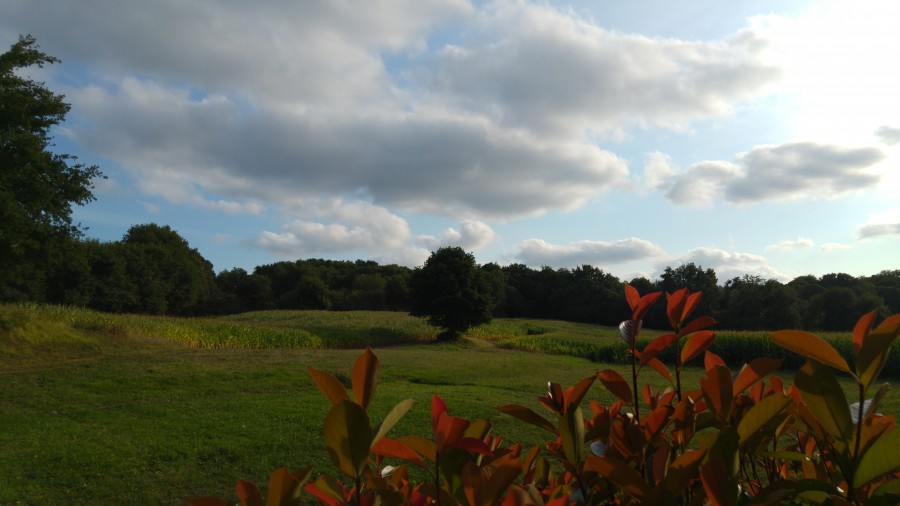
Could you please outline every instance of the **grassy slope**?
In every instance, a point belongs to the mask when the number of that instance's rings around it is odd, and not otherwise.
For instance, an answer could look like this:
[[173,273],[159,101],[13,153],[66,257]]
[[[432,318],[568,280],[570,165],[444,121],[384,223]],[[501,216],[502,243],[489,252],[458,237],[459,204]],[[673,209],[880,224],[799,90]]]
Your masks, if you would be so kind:
[[[0,500],[0,504],[100,504],[183,504],[183,498],[195,495],[222,495],[235,502],[234,484],[240,477],[264,484],[270,471],[280,466],[331,469],[319,434],[328,404],[309,379],[308,365],[346,376],[359,350],[325,348],[351,338],[360,343],[407,344],[377,349],[383,372],[372,416],[377,421],[399,400],[412,397],[421,403],[394,429],[393,434],[421,433],[429,427],[429,401],[435,391],[448,401],[452,414],[469,418],[491,417],[497,433],[534,445],[544,436],[523,423],[498,414],[493,407],[516,402],[540,410],[534,397],[543,393],[548,379],[568,385],[602,367],[581,358],[498,349],[490,341],[539,334],[546,339],[617,340],[614,331],[599,332],[596,327],[555,322],[500,320],[493,324],[504,332],[480,329],[475,333],[480,339],[453,345],[419,344],[435,335],[418,321],[399,314],[339,313],[260,313],[214,320],[188,320],[109,315],[62,308],[0,306]],[[596,386],[589,397],[608,403],[609,396]],[[640,379],[662,386],[655,374],[645,371]],[[689,371],[687,383],[696,386],[699,372]],[[884,410],[897,413],[897,403],[891,399]],[[296,349],[304,341],[315,349]]]

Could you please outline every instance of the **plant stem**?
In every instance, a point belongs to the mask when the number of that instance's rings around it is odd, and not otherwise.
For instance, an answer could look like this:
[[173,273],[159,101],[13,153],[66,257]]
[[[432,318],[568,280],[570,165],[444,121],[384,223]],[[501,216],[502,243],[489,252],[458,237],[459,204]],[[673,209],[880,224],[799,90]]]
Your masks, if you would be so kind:
[[637,378],[636,355],[636,341],[638,332],[637,329],[637,324],[635,321],[631,334],[631,358],[632,377],[633,397],[633,409],[636,421],[640,424],[640,413]]

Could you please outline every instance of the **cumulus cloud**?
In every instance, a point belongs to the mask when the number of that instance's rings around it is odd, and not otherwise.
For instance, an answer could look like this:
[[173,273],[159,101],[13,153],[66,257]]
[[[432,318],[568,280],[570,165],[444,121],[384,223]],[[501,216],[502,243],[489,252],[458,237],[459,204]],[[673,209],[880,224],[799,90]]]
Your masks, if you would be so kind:
[[854,246],[852,244],[848,244],[831,242],[829,243],[825,243],[821,245],[821,250],[825,252],[836,251],[850,249]]
[[799,249],[804,249],[814,247],[815,245],[814,241],[808,238],[801,237],[795,240],[785,240],[766,246],[765,249],[769,251],[787,251]]
[[543,4],[497,0],[478,12],[467,39],[438,53],[412,75],[414,82],[429,90],[432,100],[467,110],[482,111],[502,124],[547,135],[582,135],[586,130],[599,131],[615,130],[626,125],[683,128],[692,120],[730,112],[733,102],[757,94],[781,75],[778,69],[766,64],[761,57],[765,44],[752,26],[723,41],[701,42],[647,37],[610,31],[571,13]]
[[900,143],[900,128],[891,127],[887,126],[882,126],[877,129],[876,134],[883,143],[890,146]]
[[727,280],[736,277],[741,277],[748,274],[759,276],[765,279],[776,279],[783,280],[788,278],[767,263],[765,257],[748,253],[736,252],[729,252],[722,249],[701,247],[693,249],[679,259],[679,264],[693,263],[706,269],[711,268],[716,272],[719,284],[723,284]]
[[460,225],[459,231],[455,228],[451,227],[443,231],[440,236],[422,235],[417,238],[417,242],[423,245],[430,250],[435,250],[441,247],[452,246],[458,246],[468,250],[473,250],[481,248],[492,242],[495,238],[495,234],[492,228],[486,223],[476,220],[464,220]]
[[[784,200],[820,196],[831,197],[876,186],[881,175],[867,169],[885,159],[885,153],[875,147],[853,148],[809,142],[797,142],[771,146],[757,146],[748,152],[737,155],[734,162],[722,161],[704,161],[693,164],[681,173],[653,168],[657,188],[665,189],[666,196],[675,204],[707,204],[720,200],[738,204],[772,200]],[[653,163],[660,164],[662,159],[657,155]]]
[[892,208],[870,215],[867,223],[859,227],[856,231],[856,238],[859,240],[888,235],[900,235],[900,208]]
[[568,245],[553,244],[537,238],[528,239],[519,245],[516,257],[519,261],[531,266],[544,266],[542,265],[573,267],[586,264],[597,265],[601,266],[664,256],[665,254],[661,247],[649,241],[634,237],[609,242],[597,241],[581,241]]
[[283,257],[299,257],[329,253],[340,253],[364,251],[384,252],[406,248],[410,234],[407,221],[385,209],[362,202],[345,202],[336,199],[330,202],[323,202],[316,206],[313,219],[298,219],[284,225],[281,232],[263,231],[256,241],[257,246]]

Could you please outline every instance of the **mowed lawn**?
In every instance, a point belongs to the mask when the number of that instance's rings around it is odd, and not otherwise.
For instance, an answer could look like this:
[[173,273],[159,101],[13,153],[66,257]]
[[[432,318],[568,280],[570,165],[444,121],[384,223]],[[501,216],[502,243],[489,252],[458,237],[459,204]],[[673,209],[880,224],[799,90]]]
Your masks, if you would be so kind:
[[[308,366],[326,370],[346,381],[361,347],[372,345],[381,362],[381,381],[370,414],[376,424],[398,400],[413,398],[419,403],[390,433],[427,435],[430,425],[430,403],[433,393],[443,396],[455,416],[492,419],[495,433],[530,446],[541,443],[546,433],[497,412],[495,407],[515,402],[542,411],[535,397],[544,394],[548,380],[568,386],[604,367],[626,372],[624,365],[606,365],[578,357],[505,348],[503,344],[519,338],[615,344],[618,330],[578,324],[532,320],[498,320],[457,344],[434,344],[435,331],[419,320],[395,313],[264,312],[213,319],[183,319],[109,315],[74,309],[33,306],[0,306],[0,504],[183,504],[186,497],[215,494],[237,503],[234,486],[239,478],[263,484],[276,467],[297,468],[310,465],[333,474],[322,440],[322,422],[330,404],[310,380]],[[666,383],[653,371],[643,371],[640,379],[661,388]],[[607,403],[612,399],[598,384],[587,397]],[[898,403],[891,392],[882,410],[896,414]],[[686,373],[688,385],[695,386],[702,371],[693,368]],[[789,383],[792,372],[780,374]]]

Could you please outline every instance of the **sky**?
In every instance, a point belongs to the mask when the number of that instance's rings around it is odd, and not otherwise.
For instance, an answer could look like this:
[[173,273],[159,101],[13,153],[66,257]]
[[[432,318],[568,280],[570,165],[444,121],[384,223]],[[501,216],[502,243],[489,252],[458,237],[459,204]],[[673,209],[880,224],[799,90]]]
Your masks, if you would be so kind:
[[690,262],[716,271],[720,282],[747,274],[786,281],[801,275],[843,272],[859,276],[900,268],[900,75],[895,58],[900,45],[900,3],[890,0],[811,1],[587,0],[565,2],[436,0],[151,0],[4,0],[0,20],[0,52],[26,33],[35,36],[42,50],[63,62],[25,73],[66,97],[72,108],[65,122],[53,131],[56,150],[100,167],[107,179],[95,181],[95,201],[73,212],[89,238],[116,242],[136,223],[170,225],[220,271],[299,259],[370,260],[416,267],[441,246],[461,246],[484,262],[570,269],[588,263],[626,280],[642,276],[655,280],[664,269]]

